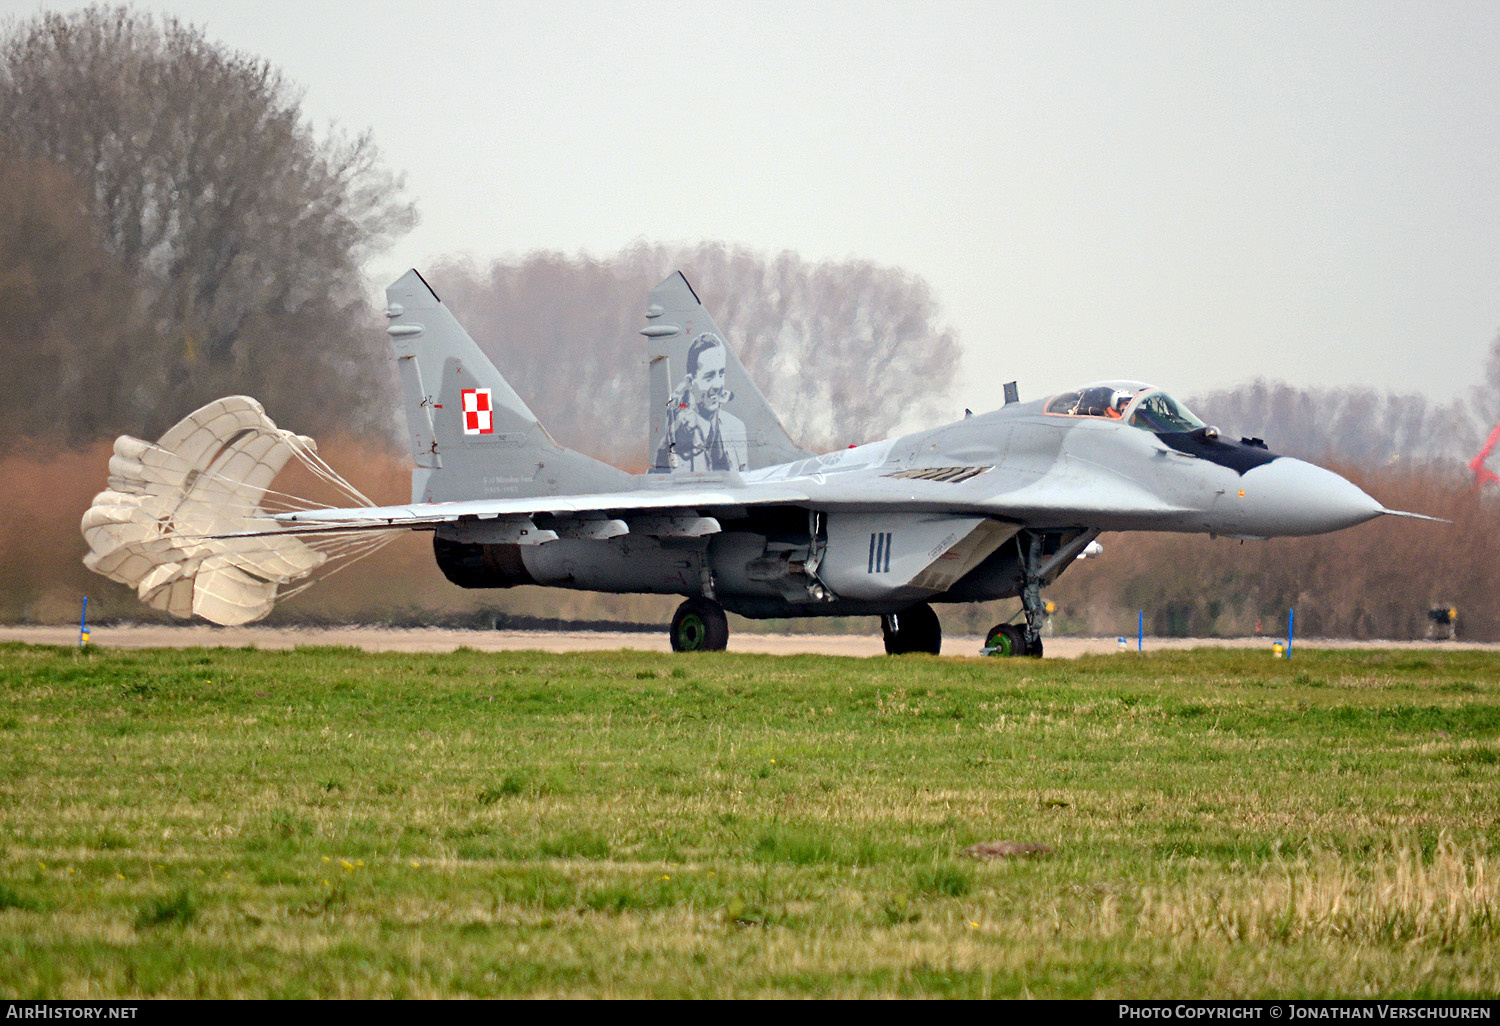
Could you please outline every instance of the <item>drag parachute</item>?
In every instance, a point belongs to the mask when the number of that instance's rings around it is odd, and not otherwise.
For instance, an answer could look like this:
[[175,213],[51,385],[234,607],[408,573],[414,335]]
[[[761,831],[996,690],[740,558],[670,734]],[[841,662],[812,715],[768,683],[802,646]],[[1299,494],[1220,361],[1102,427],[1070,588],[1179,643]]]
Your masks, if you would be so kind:
[[127,435],[117,438],[109,465],[108,489],[95,497],[80,526],[90,549],[83,562],[89,569],[135,588],[144,603],[180,618],[195,616],[223,625],[245,624],[268,616],[276,601],[311,585],[311,574],[336,562],[365,556],[392,539],[390,533],[347,535],[336,531],[306,539],[286,535],[271,514],[317,508],[324,505],[268,488],[285,465],[294,460],[358,505],[374,505],[318,457],[314,440],[277,427],[254,398],[233,395],[210,403],[188,415],[153,444]]

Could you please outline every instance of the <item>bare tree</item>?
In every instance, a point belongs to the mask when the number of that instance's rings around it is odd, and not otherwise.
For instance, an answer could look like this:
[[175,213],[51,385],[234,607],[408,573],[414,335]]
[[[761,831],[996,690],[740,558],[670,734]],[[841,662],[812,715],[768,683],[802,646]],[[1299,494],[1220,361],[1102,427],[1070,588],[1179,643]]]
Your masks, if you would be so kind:
[[1471,405],[1486,434],[1495,425],[1500,422],[1500,334],[1497,335],[1490,347],[1486,362],[1483,383],[1472,390]]
[[383,169],[369,135],[317,137],[302,117],[296,93],[266,61],[226,49],[180,21],[97,5],[71,14],[44,13],[0,33],[0,137],[21,152],[67,168],[82,185],[109,251],[136,283],[136,306],[155,343],[134,354],[114,388],[112,426],[150,430],[170,421],[185,405],[226,389],[257,391],[273,412],[310,429],[346,419],[355,403],[341,400],[384,381],[386,360],[364,310],[360,265],[415,223],[414,207],[401,196],[401,180]]
[[0,141],[0,356],[6,368],[6,386],[0,388],[0,418],[7,427],[0,449],[16,444],[19,435],[73,444],[98,435],[110,404],[109,392],[122,363],[129,361],[129,351],[141,342],[140,326],[131,315],[135,282],[107,248],[78,183],[61,167],[47,160],[20,157]]
[[438,266],[431,275],[435,287],[560,442],[624,465],[644,462],[647,418],[645,348],[639,336],[647,291],[675,267],[683,270],[793,437],[814,450],[871,440],[941,411],[961,354],[954,331],[940,323],[940,312],[925,282],[898,269],[861,261],[812,263],[790,253],[768,256],[743,247],[705,243],[685,248],[639,245],[604,259],[541,252],[482,268],[458,260]]

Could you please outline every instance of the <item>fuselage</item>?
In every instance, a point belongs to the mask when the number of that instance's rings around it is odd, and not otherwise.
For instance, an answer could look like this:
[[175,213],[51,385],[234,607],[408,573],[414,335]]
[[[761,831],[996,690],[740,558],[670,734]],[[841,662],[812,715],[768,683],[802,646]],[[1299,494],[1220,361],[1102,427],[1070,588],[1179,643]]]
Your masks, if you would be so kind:
[[[1024,516],[1027,527],[1050,528],[1085,526],[1114,531],[1172,531],[1259,538],[1321,534],[1354,526],[1381,515],[1382,507],[1375,499],[1333,471],[1269,451],[1258,439],[1230,440],[1205,427],[1181,432],[1156,432],[1133,426],[1123,419],[1052,415],[1041,401],[1010,406],[933,429],[746,474],[745,481],[804,481],[836,505],[846,505],[855,490],[886,502],[904,487],[907,501],[925,508],[985,512],[1008,518]],[[970,468],[979,472],[940,487],[915,487],[920,473],[923,468]]]
[[880,614],[921,602],[983,601],[1017,595],[1025,577],[1023,539],[1039,539],[1046,582],[1056,578],[1100,531],[1170,531],[1259,538],[1324,533],[1380,516],[1381,504],[1335,473],[1268,450],[1256,440],[1228,440],[1193,420],[1138,417],[1138,401],[1112,416],[1057,412],[1055,399],[1015,404],[940,427],[747,472],[635,479],[644,491],[716,484],[752,497],[764,486],[792,487],[807,498],[794,505],[715,510],[708,533],[683,538],[637,530],[605,540],[559,540],[540,545],[474,545],[438,531],[437,558],[450,579],[473,588],[529,584],[603,591],[711,595],[728,609],[752,617]]

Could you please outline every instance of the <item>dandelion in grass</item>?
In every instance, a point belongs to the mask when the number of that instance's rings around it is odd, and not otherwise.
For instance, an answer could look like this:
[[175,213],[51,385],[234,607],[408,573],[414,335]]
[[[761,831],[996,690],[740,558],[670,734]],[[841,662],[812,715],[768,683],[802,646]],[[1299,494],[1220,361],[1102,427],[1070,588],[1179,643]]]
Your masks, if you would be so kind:
[[353,864],[347,860],[340,860],[340,863],[346,872],[352,872],[355,868]]
[[409,864],[413,868],[419,868],[420,864],[418,860],[412,859]]

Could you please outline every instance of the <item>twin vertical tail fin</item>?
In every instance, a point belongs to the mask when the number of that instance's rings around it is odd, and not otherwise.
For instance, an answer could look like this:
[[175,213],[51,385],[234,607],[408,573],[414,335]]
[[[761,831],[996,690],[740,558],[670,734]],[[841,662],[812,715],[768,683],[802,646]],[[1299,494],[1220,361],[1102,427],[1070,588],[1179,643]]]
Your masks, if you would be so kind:
[[792,443],[764,397],[748,375],[681,272],[676,272],[651,290],[645,328],[649,365],[651,473],[674,474],[752,470],[800,459],[811,454]]
[[387,329],[394,349],[414,462],[412,502],[436,502],[495,497],[515,497],[608,491],[627,486],[628,474],[557,444],[416,270],[409,271],[387,289]]

